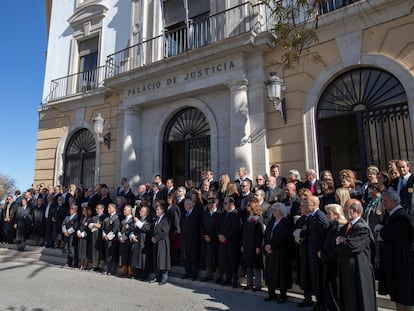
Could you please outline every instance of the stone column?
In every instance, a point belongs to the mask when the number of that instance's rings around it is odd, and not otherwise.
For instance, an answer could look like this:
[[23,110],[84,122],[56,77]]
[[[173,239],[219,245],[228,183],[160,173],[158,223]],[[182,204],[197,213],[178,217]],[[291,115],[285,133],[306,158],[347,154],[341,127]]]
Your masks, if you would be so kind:
[[230,173],[229,171],[230,178],[235,178],[239,167],[241,166],[245,166],[248,172],[248,176],[253,177],[251,176],[252,170],[252,153],[250,141],[251,137],[250,124],[250,118],[248,101],[247,90],[248,81],[244,79],[245,80],[233,81],[228,84],[230,91],[230,96],[231,100],[230,105],[230,142],[228,151],[230,155]]
[[119,178],[126,177],[132,187],[136,187],[140,180],[140,157],[139,159],[141,142],[141,111],[137,108],[131,107],[123,110],[123,120],[119,148],[118,147],[119,157],[118,155],[119,163]]

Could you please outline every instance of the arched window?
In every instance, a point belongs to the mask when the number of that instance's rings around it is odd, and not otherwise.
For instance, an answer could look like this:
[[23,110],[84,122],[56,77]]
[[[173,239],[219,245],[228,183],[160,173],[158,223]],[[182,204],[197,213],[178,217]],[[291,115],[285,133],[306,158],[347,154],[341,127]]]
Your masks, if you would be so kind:
[[177,184],[184,184],[184,179],[190,179],[197,183],[200,182],[200,172],[206,169],[210,169],[210,127],[208,121],[205,116],[200,110],[193,108],[187,108],[180,111],[173,116],[166,129],[164,139],[164,143],[163,174],[165,178],[173,177]]
[[78,186],[83,185],[88,187],[95,184],[95,167],[96,147],[94,135],[88,129],[81,129],[72,136],[67,145],[65,153],[65,160],[63,184],[68,185],[72,183],[76,184]]
[[413,146],[410,121],[406,93],[400,82],[391,74],[383,70],[375,68],[359,68],[347,72],[339,76],[328,85],[319,100],[317,114],[320,169],[330,169],[336,173],[343,168],[350,168],[362,173],[359,178],[365,178],[365,168],[369,165],[375,165],[383,169],[387,169],[387,161],[394,159],[408,159],[413,158]]

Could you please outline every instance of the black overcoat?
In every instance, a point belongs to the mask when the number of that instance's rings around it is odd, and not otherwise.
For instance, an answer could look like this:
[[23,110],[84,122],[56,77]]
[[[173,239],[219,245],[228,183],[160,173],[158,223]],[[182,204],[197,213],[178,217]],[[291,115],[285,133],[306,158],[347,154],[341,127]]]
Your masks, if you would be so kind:
[[284,216],[273,229],[276,219],[272,218],[266,227],[264,238],[264,245],[270,244],[272,252],[271,254],[265,253],[265,281],[268,288],[274,289],[279,288],[283,290],[291,289],[292,285],[292,278],[291,255],[289,257],[291,236],[291,230],[292,226],[290,220]]
[[391,300],[404,305],[414,306],[414,270],[412,248],[413,238],[413,228],[405,209],[399,209],[388,218],[380,232],[380,236],[384,240],[383,244],[384,250],[383,254],[385,273],[386,279]]
[[346,243],[341,243],[336,246],[338,254],[338,266],[340,285],[340,309],[346,311],[362,311],[377,310],[376,300],[374,271],[371,262],[371,253],[374,242],[371,231],[366,223],[361,217],[351,228],[346,234],[347,224],[340,229],[339,235],[347,238]]

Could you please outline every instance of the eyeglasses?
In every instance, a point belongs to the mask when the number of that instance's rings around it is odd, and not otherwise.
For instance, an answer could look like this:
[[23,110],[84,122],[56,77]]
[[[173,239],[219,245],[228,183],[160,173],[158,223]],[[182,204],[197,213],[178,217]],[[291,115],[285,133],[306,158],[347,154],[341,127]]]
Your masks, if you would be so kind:
[[208,204],[215,204],[217,202],[211,201],[209,201]]

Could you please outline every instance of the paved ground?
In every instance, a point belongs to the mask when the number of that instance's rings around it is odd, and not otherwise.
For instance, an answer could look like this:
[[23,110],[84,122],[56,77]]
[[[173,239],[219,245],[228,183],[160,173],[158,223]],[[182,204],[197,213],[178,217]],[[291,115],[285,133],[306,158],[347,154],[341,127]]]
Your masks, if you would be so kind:
[[[256,307],[260,310],[275,310],[276,302],[266,303],[261,295],[246,294],[240,289],[236,291],[210,286],[201,286],[190,281],[186,282],[176,280],[163,286],[153,283],[140,282],[132,279],[124,279],[108,276],[90,271],[83,271],[48,264],[29,259],[14,259],[10,257],[0,256],[0,271],[1,275],[0,290],[0,310],[140,310],[252,310]],[[283,305],[278,305],[278,310],[295,310],[295,302],[290,302]]]
[[291,294],[287,303],[281,305],[274,302],[264,302],[265,292],[255,293],[221,286],[211,283],[193,282],[172,276],[166,285],[160,286],[156,283],[141,282],[136,280],[119,278],[89,271],[83,271],[62,266],[65,260],[60,254],[58,250],[48,250],[41,248],[28,247],[26,252],[21,253],[11,249],[0,248],[0,310],[37,310],[124,310],[166,310],[170,311],[179,310],[268,310],[302,310],[296,306],[298,296]]

